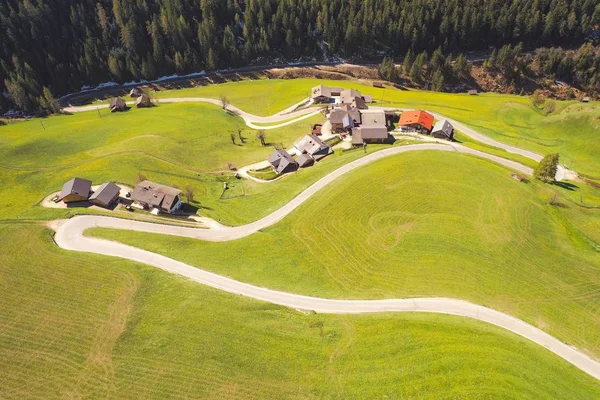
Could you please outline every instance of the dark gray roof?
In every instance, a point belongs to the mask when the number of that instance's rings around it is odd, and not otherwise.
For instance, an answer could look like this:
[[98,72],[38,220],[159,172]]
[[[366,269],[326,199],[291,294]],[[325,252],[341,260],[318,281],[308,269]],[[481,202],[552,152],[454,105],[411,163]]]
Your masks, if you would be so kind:
[[445,119],[437,122],[433,128],[431,133],[433,135],[437,133],[442,134],[447,137],[451,138],[453,130],[454,130],[453,126]]
[[100,203],[105,205],[109,205],[112,200],[120,193],[121,188],[112,182],[106,182],[99,187],[90,197],[89,200],[95,200]]
[[304,167],[309,165],[313,163],[314,162],[313,158],[309,155],[305,153],[306,154],[302,154],[296,158],[296,162],[298,163],[299,167]]
[[389,137],[386,125],[368,125],[364,124],[360,126],[361,135],[362,139],[385,139]]
[[139,183],[134,189],[132,196],[133,200],[145,203],[152,207],[161,208],[167,210],[171,210],[173,205],[175,204],[175,199],[181,194],[181,190],[146,180]]
[[290,165],[297,165],[297,163],[291,155],[284,150],[276,149],[268,158],[268,160],[275,169],[278,174],[280,174],[286,170]]
[[386,126],[386,118],[384,110],[369,110],[361,112],[361,120],[364,125],[379,125]]
[[330,122],[333,124],[340,124],[344,122],[344,118],[349,114],[345,111],[341,110],[333,110],[330,114],[329,119],[330,117]]
[[149,96],[145,94],[143,94],[136,98],[136,100],[135,103],[137,107],[150,107],[152,104],[151,100]]
[[127,107],[125,102],[123,99],[116,97],[112,99],[109,105],[109,106],[111,110],[123,110]]
[[88,180],[80,178],[73,178],[64,184],[60,194],[58,200],[59,201],[63,199],[67,196],[71,194],[75,194],[81,196],[88,197],[91,190],[92,182]]

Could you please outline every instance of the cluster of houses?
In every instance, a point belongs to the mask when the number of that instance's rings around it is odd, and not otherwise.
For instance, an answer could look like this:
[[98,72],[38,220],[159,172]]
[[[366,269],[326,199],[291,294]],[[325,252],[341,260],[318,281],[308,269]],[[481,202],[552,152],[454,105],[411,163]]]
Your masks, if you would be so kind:
[[[441,120],[434,124],[434,116],[426,111],[422,110],[410,110],[401,112],[399,118],[396,111],[386,111],[382,109],[369,109],[368,104],[373,102],[372,96],[364,95],[354,89],[348,89],[319,85],[311,89],[311,95],[312,101],[317,104],[327,104],[327,114],[331,127],[331,132],[340,135],[342,139],[349,138],[353,146],[363,146],[367,144],[393,142],[394,138],[390,135],[395,123],[401,132],[414,132],[424,134],[428,134],[440,139],[453,140],[454,134],[454,128],[448,120]],[[296,158],[285,150],[276,150],[269,156],[268,160],[278,175],[311,165],[334,151],[316,135],[320,133],[320,125],[318,129],[313,127],[313,132],[294,145],[293,152],[298,153]]]
[[390,139],[389,132],[394,129],[394,124],[396,120],[400,131],[412,131],[431,135],[437,138],[449,140],[453,140],[454,128],[447,120],[438,121],[434,126],[434,117],[426,111],[420,110],[403,111],[398,119],[397,113],[393,111],[386,111],[379,109],[369,109],[367,103],[372,102],[372,96],[364,96],[355,89],[344,90],[340,88],[332,88],[321,85],[312,89],[313,102],[331,104],[331,110],[328,115],[333,132],[341,134],[342,136],[351,135],[353,146],[359,146],[368,143],[384,143]]
[[[92,188],[92,181],[85,179],[76,177],[65,183],[59,195],[55,198],[54,202],[73,203],[84,203],[91,204],[106,208],[113,208],[122,200],[120,196],[122,189],[113,182],[108,182],[104,183],[94,190]],[[131,194],[125,196],[130,196],[131,200],[137,202],[142,209],[155,209],[161,212],[169,214],[173,213],[181,209],[182,205],[181,198],[181,190],[145,180],[137,185]]]
[[299,168],[307,167],[327,156],[333,153],[331,146],[322,140],[315,134],[305,135],[299,142],[294,144],[294,151],[297,155],[295,159],[293,155],[282,149],[277,149],[268,157],[268,161],[274,169],[277,174],[281,174],[293,171]]
[[[148,94],[144,93],[140,88],[136,87],[129,92],[131,98],[135,98],[135,106],[139,108],[151,107],[153,105],[151,99]],[[109,104],[109,108],[111,112],[115,112],[126,111],[128,108],[126,102],[122,98],[116,97],[111,100]]]

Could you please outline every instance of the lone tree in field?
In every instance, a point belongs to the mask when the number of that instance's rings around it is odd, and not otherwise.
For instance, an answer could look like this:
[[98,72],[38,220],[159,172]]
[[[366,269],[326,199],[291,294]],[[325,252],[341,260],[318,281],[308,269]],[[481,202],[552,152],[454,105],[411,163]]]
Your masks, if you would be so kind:
[[230,134],[230,138],[232,142],[235,145],[236,144],[235,139],[236,141],[236,137],[235,133],[231,132]]
[[243,144],[244,142],[244,138],[242,134],[242,130],[240,127],[237,132],[238,133],[238,137],[241,143]]
[[220,97],[220,101],[222,106],[223,111],[224,109],[225,111],[230,103],[228,99],[225,95],[221,95]]
[[555,178],[557,171],[559,160],[559,154],[555,153],[547,155],[540,161],[539,165],[535,168],[534,172],[534,176],[538,179],[546,183],[553,182]]
[[256,136],[259,140],[260,141],[262,146],[266,146],[266,141],[265,143],[266,138],[266,134],[264,129],[260,129],[262,130],[258,130]]
[[189,186],[187,187],[186,188],[186,192],[185,194],[187,202],[190,203],[194,201],[194,193],[193,189]]

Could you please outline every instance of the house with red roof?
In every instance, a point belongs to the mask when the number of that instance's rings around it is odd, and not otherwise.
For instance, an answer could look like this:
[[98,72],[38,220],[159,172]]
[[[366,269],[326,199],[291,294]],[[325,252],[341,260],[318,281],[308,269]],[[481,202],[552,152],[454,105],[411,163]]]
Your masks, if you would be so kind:
[[433,127],[434,116],[429,113],[423,110],[408,110],[402,112],[400,118],[398,125],[399,126],[406,129],[409,128],[414,129],[420,131],[424,133],[430,133]]

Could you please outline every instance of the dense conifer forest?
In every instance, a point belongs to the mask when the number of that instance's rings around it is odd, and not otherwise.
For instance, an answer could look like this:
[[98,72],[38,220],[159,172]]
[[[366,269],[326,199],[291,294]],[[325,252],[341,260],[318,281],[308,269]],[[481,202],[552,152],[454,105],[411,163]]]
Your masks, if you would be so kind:
[[[597,34],[600,23],[600,2],[594,0],[259,0],[0,0],[0,92],[0,111],[15,107],[27,111],[52,108],[52,97],[107,81],[122,82],[197,71],[234,67],[277,59],[320,58],[333,55],[349,59],[381,59],[384,55],[395,58],[426,53],[428,59],[502,47],[509,44],[518,49],[558,46],[579,47]],[[586,50],[591,56],[582,61],[548,50],[543,55],[545,72],[558,74],[564,79],[580,79],[579,85],[596,88],[600,81],[600,63],[597,52]],[[434,80],[441,84],[440,72]],[[416,57],[417,65],[426,60]]]

